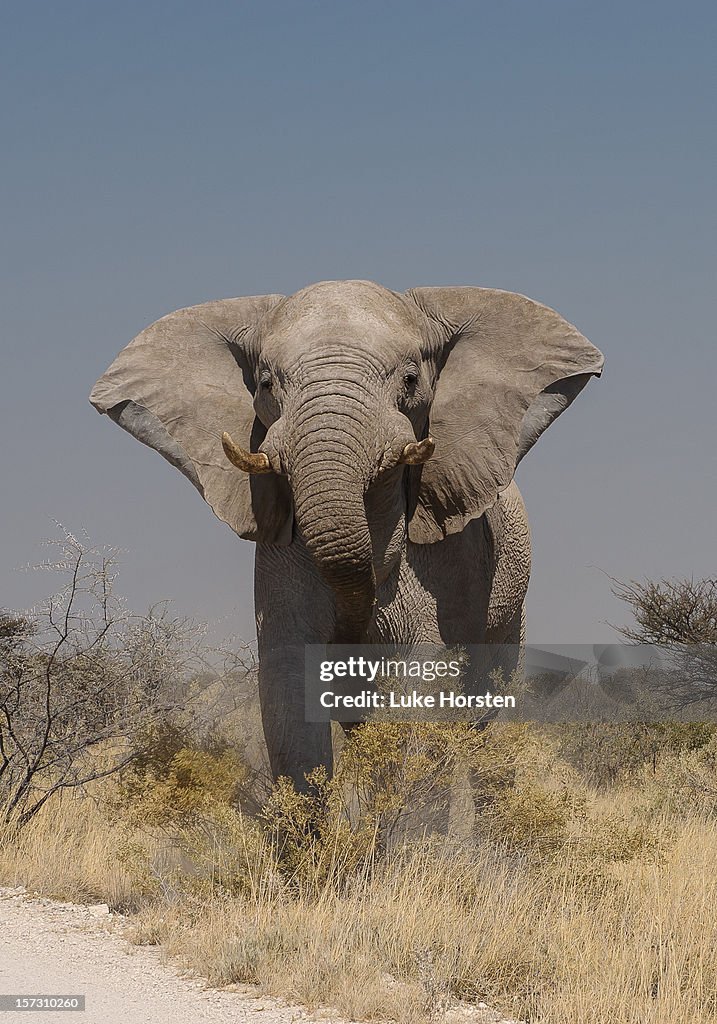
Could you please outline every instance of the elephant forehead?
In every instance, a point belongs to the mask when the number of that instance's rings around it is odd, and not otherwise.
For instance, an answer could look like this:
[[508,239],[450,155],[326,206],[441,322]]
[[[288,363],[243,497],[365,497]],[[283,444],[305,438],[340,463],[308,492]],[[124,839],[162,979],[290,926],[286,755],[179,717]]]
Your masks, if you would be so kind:
[[383,347],[390,351],[393,347],[412,341],[421,342],[421,323],[416,311],[404,298],[372,282],[356,281],[338,281],[315,284],[283,300],[271,311],[262,329],[262,348],[267,356],[292,355],[325,347],[346,344],[375,353]]

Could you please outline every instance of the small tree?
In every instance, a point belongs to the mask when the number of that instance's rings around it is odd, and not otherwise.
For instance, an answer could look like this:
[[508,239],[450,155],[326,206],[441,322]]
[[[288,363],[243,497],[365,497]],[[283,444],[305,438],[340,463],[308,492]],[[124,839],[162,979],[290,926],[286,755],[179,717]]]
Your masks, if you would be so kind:
[[61,588],[38,612],[28,615],[0,611],[0,822],[17,829],[25,826],[52,796],[118,772],[138,754],[142,740],[156,723],[186,702],[190,675],[203,665],[199,630],[185,620],[171,617],[166,606],[156,607],[142,618],[129,614],[114,593],[117,554],[111,549],[97,550],[65,531],[57,543],[58,557],[40,566],[60,578]]
[[630,642],[656,646],[667,655],[670,671],[661,677],[660,688],[675,707],[683,709],[691,705],[702,705],[717,698],[717,579],[662,580],[658,581],[615,583],[613,593],[631,607],[635,620],[635,626],[616,627],[621,635]]

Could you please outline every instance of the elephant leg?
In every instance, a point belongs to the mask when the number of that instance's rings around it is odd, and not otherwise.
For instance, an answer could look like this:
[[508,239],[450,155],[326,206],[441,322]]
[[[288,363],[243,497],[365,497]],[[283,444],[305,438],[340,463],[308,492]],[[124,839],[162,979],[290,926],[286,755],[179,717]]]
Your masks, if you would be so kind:
[[317,572],[304,547],[296,541],[287,547],[257,545],[255,568],[255,603],[259,652],[259,693],[263,728],[273,779],[285,776],[291,779],[299,790],[307,790],[306,774],[323,765],[331,774],[333,763],[330,722],[307,722],[305,708],[305,648],[307,644],[321,644],[330,641],[334,625],[334,609],[333,596]]
[[291,779],[299,791],[307,790],[306,774],[322,764],[331,773],[333,764],[330,722],[306,722],[305,710],[304,651],[302,647],[293,649],[282,649],[265,652],[260,658],[259,679],[259,693],[263,728],[273,779],[285,776]]

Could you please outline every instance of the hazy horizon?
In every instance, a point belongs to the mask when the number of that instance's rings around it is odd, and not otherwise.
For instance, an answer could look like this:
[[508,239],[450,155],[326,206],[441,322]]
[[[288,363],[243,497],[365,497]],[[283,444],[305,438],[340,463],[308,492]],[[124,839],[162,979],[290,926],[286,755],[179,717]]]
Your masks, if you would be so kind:
[[118,351],[147,324],[173,309],[225,296],[293,291],[321,279],[368,278],[398,290],[418,285],[473,284],[518,291],[556,308],[606,354],[606,370],[537,444],[517,473],[533,529],[534,567],[527,605],[531,643],[595,643],[616,639],[607,621],[625,622],[628,610],[611,595],[610,579],[714,575],[717,465],[714,452],[716,357],[714,321],[716,141],[714,127],[716,9],[711,4],[523,3],[278,3],[127,3],[118,7],[81,2],[3,6],[0,77],[3,85],[2,403],[2,531],[0,535],[0,607],[23,608],[45,594],[46,579],[14,570],[43,556],[39,541],[53,533],[52,519],[126,551],[118,588],[137,610],[170,597],[179,612],[211,621],[219,631],[253,636],[252,545],[233,536],[177,471],[92,409],[86,395]]

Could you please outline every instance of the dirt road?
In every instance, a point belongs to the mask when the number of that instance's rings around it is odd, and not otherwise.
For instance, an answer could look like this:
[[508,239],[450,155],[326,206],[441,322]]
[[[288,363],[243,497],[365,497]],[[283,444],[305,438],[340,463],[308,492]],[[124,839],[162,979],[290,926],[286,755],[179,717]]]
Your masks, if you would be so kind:
[[67,1024],[154,1024],[234,1024],[245,1021],[255,1024],[288,1024],[309,1016],[299,1008],[286,1006],[272,1000],[253,997],[250,992],[229,992],[204,989],[203,983],[185,978],[164,962],[157,950],[134,947],[106,926],[113,921],[104,906],[84,907],[40,899],[28,899],[18,890],[0,889],[0,995],[34,995],[85,994],[87,1010],[0,1012],[0,1021],[21,1024],[49,1024],[52,1020]]

